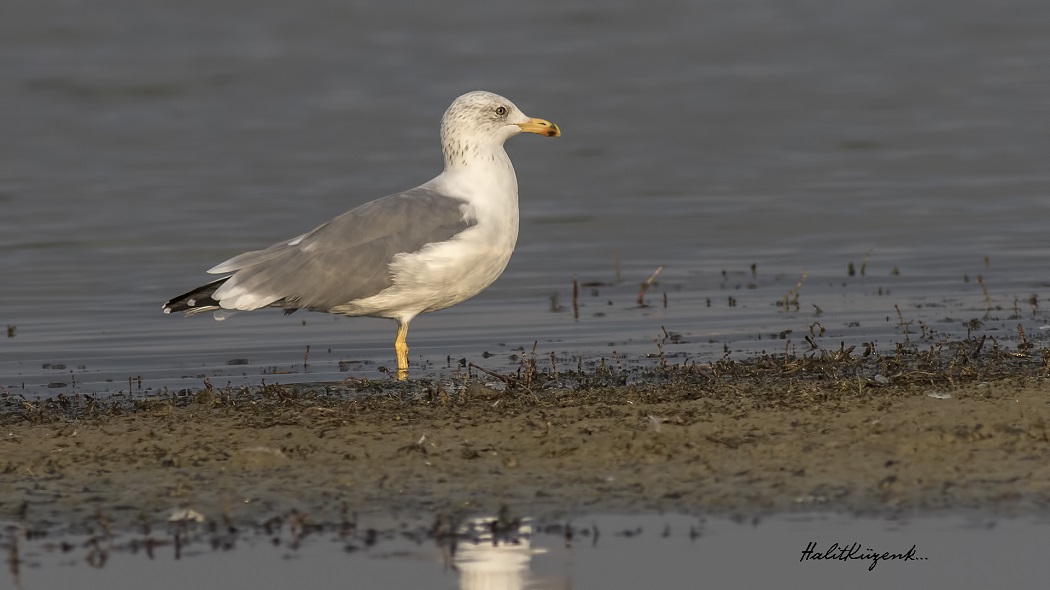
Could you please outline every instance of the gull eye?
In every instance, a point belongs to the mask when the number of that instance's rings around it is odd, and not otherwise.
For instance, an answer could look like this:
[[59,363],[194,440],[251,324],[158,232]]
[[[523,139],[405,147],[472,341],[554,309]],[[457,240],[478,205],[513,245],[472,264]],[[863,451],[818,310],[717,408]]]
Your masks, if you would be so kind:
[[504,106],[498,106],[495,110],[496,115],[500,116],[501,117],[506,116],[508,109]]

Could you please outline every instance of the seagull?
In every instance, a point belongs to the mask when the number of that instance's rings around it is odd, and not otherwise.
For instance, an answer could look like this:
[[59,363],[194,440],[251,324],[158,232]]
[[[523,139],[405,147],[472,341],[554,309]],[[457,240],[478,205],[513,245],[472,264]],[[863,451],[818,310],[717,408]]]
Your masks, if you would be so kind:
[[210,311],[220,320],[236,312],[271,307],[283,308],[286,314],[302,309],[350,316],[372,316],[397,320],[397,333],[394,345],[400,381],[408,378],[408,325],[417,315],[450,307],[477,295],[502,275],[516,244],[519,222],[517,178],[504,144],[511,137],[523,132],[557,138],[561,133],[558,126],[546,120],[528,117],[508,99],[489,92],[473,91],[456,98],[443,115],[440,131],[445,168],[438,176],[420,186],[366,203],[326,222],[311,231],[261,250],[240,254],[206,271],[225,276],[165,302],[163,313],[182,312],[187,316]]

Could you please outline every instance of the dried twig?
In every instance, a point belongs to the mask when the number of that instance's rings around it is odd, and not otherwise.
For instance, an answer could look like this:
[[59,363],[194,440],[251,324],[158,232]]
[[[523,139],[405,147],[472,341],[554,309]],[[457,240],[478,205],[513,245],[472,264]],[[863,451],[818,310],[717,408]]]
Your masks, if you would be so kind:
[[903,333],[906,337],[906,342],[910,341],[908,334],[910,333],[909,328],[911,321],[906,322],[903,318],[903,314],[899,308],[899,305],[895,304],[895,309],[897,312],[899,320],[899,324],[898,325],[904,327]]
[[518,380],[513,377],[504,375],[491,371],[473,363],[469,363],[468,366],[469,368],[476,369],[509,385]]
[[1029,351],[1032,346],[1028,341],[1024,332],[1022,325],[1018,323],[1017,328],[1019,334],[1020,342],[1018,346],[1018,350],[1022,355],[1027,356]]
[[785,295],[781,304],[787,309],[791,304],[794,304],[797,310],[799,305],[798,298],[799,291],[807,277],[808,271],[804,270],[800,279]]
[[641,286],[640,292],[637,297],[637,304],[640,306],[644,306],[644,296],[649,288],[666,265],[660,265]]
[[986,304],[986,312],[992,310],[992,305],[989,294],[985,285],[982,275],[978,275],[978,281],[982,289],[985,298]]

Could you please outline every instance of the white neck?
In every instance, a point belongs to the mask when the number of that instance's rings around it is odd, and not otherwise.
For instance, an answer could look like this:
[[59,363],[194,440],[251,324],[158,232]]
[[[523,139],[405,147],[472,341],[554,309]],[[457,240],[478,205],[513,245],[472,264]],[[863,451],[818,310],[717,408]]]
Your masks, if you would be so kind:
[[443,192],[463,198],[476,205],[498,202],[501,209],[512,208],[516,215],[518,194],[516,175],[509,157],[502,145],[493,146],[483,150],[475,145],[469,146],[460,144],[451,149],[445,148],[445,170],[428,184],[438,184],[443,188]]

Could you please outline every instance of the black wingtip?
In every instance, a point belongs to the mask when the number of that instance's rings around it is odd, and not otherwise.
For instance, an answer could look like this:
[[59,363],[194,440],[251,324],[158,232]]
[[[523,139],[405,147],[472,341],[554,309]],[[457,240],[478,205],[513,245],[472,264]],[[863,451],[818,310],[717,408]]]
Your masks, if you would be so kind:
[[168,314],[175,312],[186,312],[203,311],[203,308],[214,308],[219,306],[219,302],[211,296],[229,277],[225,277],[199,287],[181,295],[173,298],[165,303],[162,307],[163,313]]

